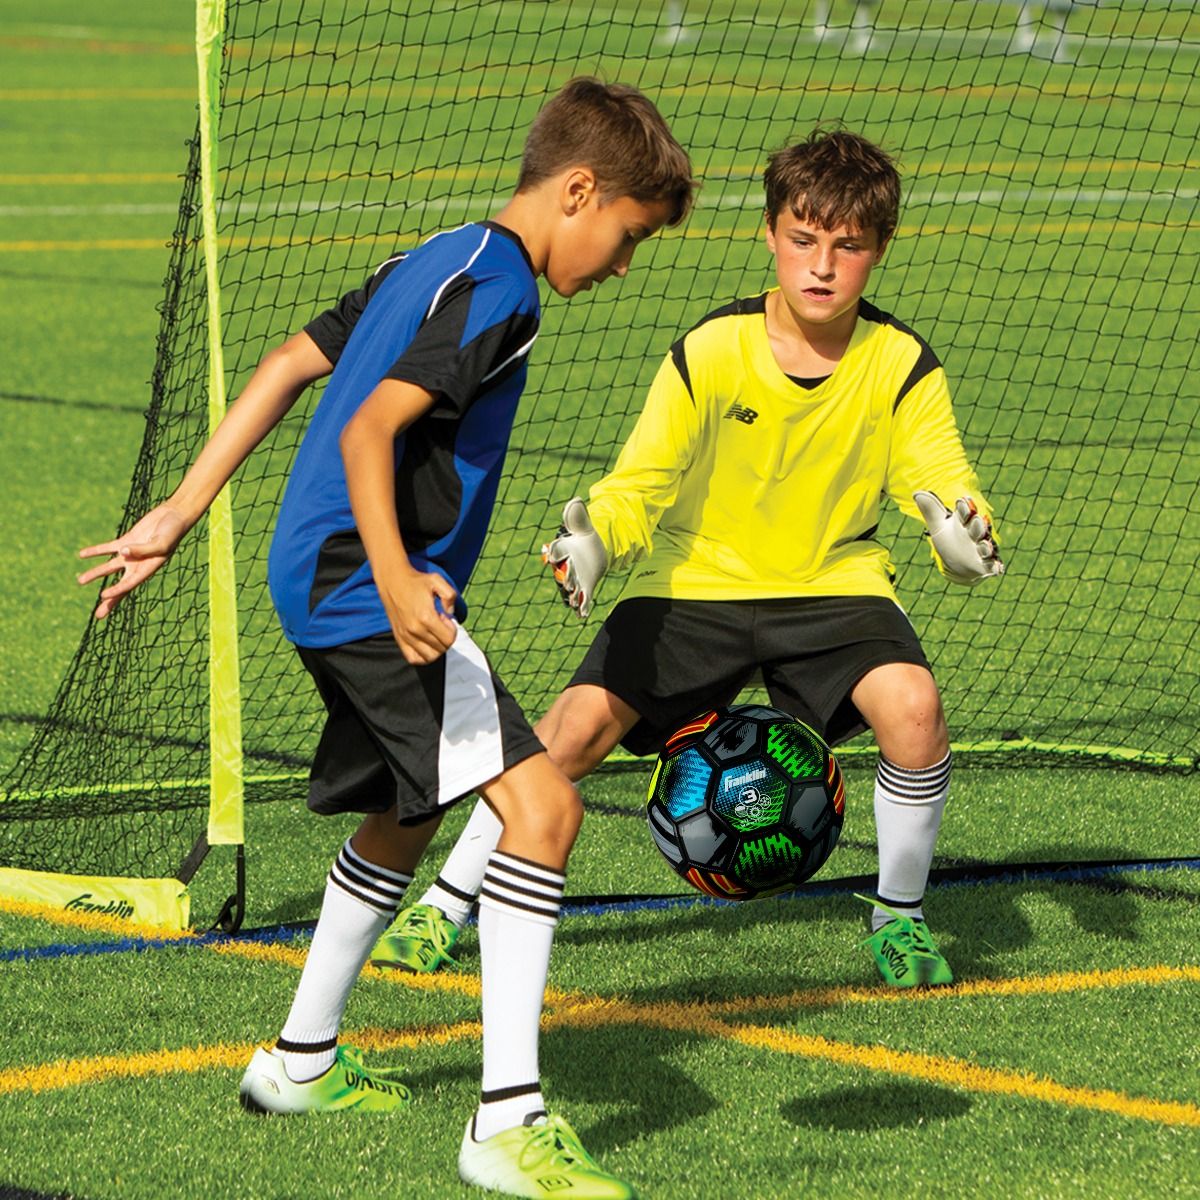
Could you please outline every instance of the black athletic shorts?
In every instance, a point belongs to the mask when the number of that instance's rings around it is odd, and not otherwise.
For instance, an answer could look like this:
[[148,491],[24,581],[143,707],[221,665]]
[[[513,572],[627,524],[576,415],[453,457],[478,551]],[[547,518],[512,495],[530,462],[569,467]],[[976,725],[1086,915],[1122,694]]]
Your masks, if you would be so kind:
[[401,823],[419,823],[543,748],[521,710],[462,626],[448,652],[429,665],[413,666],[406,661],[390,633],[326,649],[297,648],[327,707],[327,717],[311,770],[308,805],[315,813],[387,812],[395,803]]
[[708,708],[727,705],[760,673],[772,704],[811,726],[833,746],[863,731],[867,724],[849,697],[856,683],[873,668],[894,662],[929,666],[912,625],[896,603],[881,597],[823,597],[815,598],[717,601],[635,598],[620,601],[605,622],[568,686],[591,684],[601,686],[631,706],[642,717],[621,742],[634,755],[654,754],[682,722]]

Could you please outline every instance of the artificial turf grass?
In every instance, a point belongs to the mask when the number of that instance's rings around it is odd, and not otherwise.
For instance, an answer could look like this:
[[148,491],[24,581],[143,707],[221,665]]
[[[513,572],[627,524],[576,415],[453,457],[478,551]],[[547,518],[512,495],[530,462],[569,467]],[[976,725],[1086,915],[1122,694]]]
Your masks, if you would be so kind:
[[[1196,1134],[1009,1097],[994,1097],[835,1064],[747,1049],[706,1035],[626,1025],[561,1028],[549,1023],[542,1051],[548,1090],[607,1164],[632,1176],[648,1195],[708,1197],[720,1183],[746,1196],[782,1195],[799,1186],[817,1196],[866,1195],[905,1178],[905,1148],[919,1132],[921,1186],[983,1196],[1001,1185],[1003,1195],[1134,1195],[1122,1181],[1182,1195],[1192,1176],[1183,1151],[1197,1146]],[[338,1163],[348,1157],[349,1179],[397,1185],[408,1195],[455,1195],[453,1149],[477,1087],[478,1045],[465,1040],[384,1059],[411,1062],[420,1099],[390,1148],[387,1136],[353,1122],[255,1122],[235,1109],[236,1070],[104,1084],[63,1093],[0,1099],[0,1122],[23,1147],[58,1145],[60,1154],[20,1181],[74,1186],[85,1195],[149,1196],[154,1179],[178,1185],[178,1194],[347,1195]],[[965,998],[853,1004],[770,1014],[769,1023],[849,1043],[884,1044],[1017,1067],[1091,1086],[1136,1087],[1186,1078],[1186,1063],[1163,1055],[1177,1029],[1195,1027],[1195,990],[1173,988],[1084,992],[1055,997]],[[212,1041],[237,1036],[290,993],[295,971],[225,961],[192,948],[121,958],[59,990],[63,1035],[84,997],[115,1014],[104,998],[119,991],[144,998],[127,1015],[136,1034],[117,1042],[179,1044],[181,1032]],[[664,914],[658,952],[644,963],[636,1001],[669,1004],[713,993],[713,956],[743,950],[742,969],[721,974],[720,994],[745,995],[822,976],[853,980],[855,962],[830,943],[785,981],[780,948],[794,939],[795,925],[748,924],[726,931],[675,931]],[[473,1006],[459,997],[409,993],[375,981],[359,985],[346,1027],[393,1021],[401,1001],[407,1015],[451,1018]],[[1165,958],[1190,946],[1191,909],[1185,902],[1138,897],[1146,928],[1142,946]],[[1038,899],[1039,957],[1061,967],[1088,956],[1066,909]],[[596,985],[597,964],[567,938],[556,948],[552,982],[561,988],[580,972]],[[563,922],[601,926],[610,952],[626,953],[622,914]],[[153,1127],[133,1151],[115,1157],[108,1141],[139,1119]],[[1063,1028],[1089,1030],[1087,1053],[1074,1058]],[[24,1136],[48,1122],[61,1128],[58,1140]],[[846,920],[826,919],[816,931],[851,933]],[[1129,1022],[1127,998],[1137,994],[1141,1021]],[[178,1142],[187,1144],[187,1180],[180,1173]],[[990,885],[967,892],[1016,891],[1020,885]],[[1158,1058],[1164,1076],[1136,1069]],[[230,1160],[243,1162],[242,1185],[230,1173]],[[204,1137],[197,1137],[196,1112],[204,1113]],[[181,1022],[177,1006],[187,1003],[192,1016]]]

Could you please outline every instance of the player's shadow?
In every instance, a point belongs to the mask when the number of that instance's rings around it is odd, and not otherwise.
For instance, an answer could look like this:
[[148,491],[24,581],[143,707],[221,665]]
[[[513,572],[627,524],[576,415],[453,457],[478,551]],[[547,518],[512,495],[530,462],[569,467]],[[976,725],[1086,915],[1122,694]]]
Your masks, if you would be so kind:
[[[631,1143],[641,1137],[681,1126],[716,1109],[719,1103],[699,1081],[668,1062],[683,1043],[701,1040],[702,1036],[624,1024],[593,1029],[575,1026],[551,1027],[544,1030],[539,1050],[543,1092],[551,1111],[570,1110],[578,1102],[596,1105],[609,1110],[589,1124],[570,1118],[584,1143],[595,1153]],[[476,1064],[437,1068],[404,1076],[417,1097],[434,1094],[450,1086],[477,1089],[479,1078]]]
[[890,1083],[845,1087],[783,1102],[779,1109],[781,1117],[789,1123],[806,1129],[863,1132],[921,1126],[926,1127],[933,1122],[961,1118],[970,1111],[973,1102],[969,1097],[939,1086],[898,1081]]

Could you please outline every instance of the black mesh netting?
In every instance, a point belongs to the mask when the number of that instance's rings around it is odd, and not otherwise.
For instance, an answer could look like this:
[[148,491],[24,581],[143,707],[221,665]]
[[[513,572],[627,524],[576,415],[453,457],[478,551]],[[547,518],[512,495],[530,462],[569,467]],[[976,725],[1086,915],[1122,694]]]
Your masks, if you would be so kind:
[[[230,0],[224,65],[219,215],[224,340],[231,395],[267,349],[358,283],[385,257],[437,230],[494,213],[513,188],[524,129],[547,96],[581,72],[639,85],[662,107],[705,184],[692,219],[641,250],[629,278],[567,305],[550,294],[489,541],[468,591],[472,632],[531,715],[541,712],[591,635],[561,608],[535,557],[562,504],[608,468],[669,342],[714,307],[770,284],[770,263],[762,243],[760,173],[766,154],[819,123],[842,121],[895,153],[907,185],[901,228],[869,297],[919,330],[946,363],[966,444],[997,510],[1009,573],[997,587],[956,591],[933,572],[919,528],[893,514],[880,535],[893,546],[902,597],[936,665],[957,739],[1011,762],[1130,759],[1148,767],[1196,767],[1200,531],[1196,328],[1199,317],[1196,154],[1200,31],[1190,6],[1152,0],[1087,6],[932,2],[800,5],[774,0],[627,6],[616,14],[578,2]],[[0,810],[0,862],[49,870],[170,874],[203,828],[207,789],[207,542],[200,526],[161,574],[85,635],[51,711],[7,780]],[[306,396],[238,475],[234,490],[244,737],[250,800],[300,791],[322,713],[314,690],[279,633],[264,581],[273,512],[316,393]],[[172,491],[206,435],[206,301],[193,144],[165,290],[153,392],[126,513],[131,520]]]

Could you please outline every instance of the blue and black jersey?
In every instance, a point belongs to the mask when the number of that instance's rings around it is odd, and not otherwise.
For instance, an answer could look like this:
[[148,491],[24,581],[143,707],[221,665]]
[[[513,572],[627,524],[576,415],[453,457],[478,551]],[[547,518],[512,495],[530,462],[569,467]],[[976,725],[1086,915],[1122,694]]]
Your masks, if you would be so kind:
[[[335,367],[299,449],[282,503],[269,558],[269,586],[287,638],[300,646],[329,647],[387,632],[390,628],[351,510],[339,440],[343,428],[375,387],[385,378],[412,382],[436,396],[433,407],[395,440],[396,503],[402,537],[414,568],[441,573],[462,594],[482,546],[500,479],[517,404],[525,383],[527,356],[538,331],[540,304],[533,267],[517,235],[491,221],[435,235],[410,253],[388,260],[367,283],[311,322],[305,330]],[[457,618],[466,616],[461,600]]]

